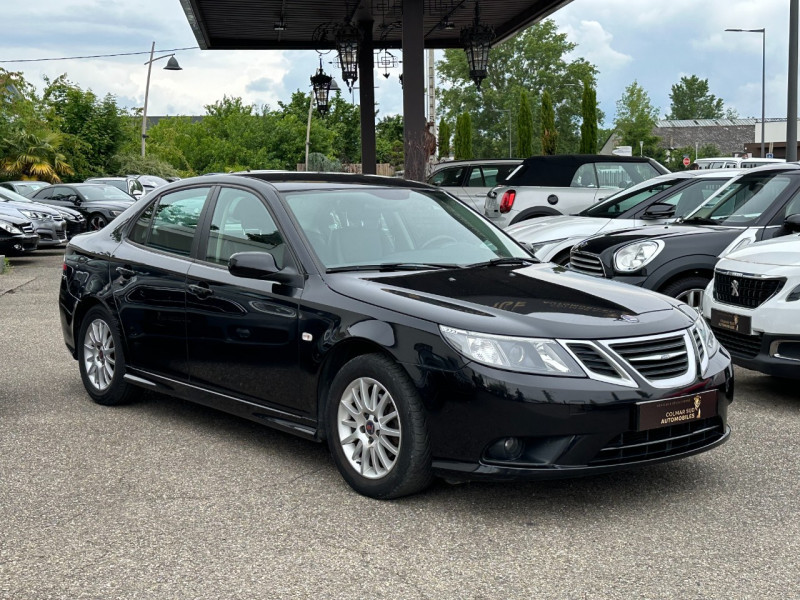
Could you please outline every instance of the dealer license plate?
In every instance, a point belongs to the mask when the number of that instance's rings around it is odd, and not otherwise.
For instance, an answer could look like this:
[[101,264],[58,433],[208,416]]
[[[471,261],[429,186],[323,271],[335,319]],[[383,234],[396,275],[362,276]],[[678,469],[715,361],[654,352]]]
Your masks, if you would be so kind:
[[712,308],[710,321],[711,325],[722,329],[746,335],[751,335],[751,317],[729,313]]
[[718,390],[711,390],[674,398],[637,403],[637,430],[641,431],[682,424],[709,418],[717,415]]

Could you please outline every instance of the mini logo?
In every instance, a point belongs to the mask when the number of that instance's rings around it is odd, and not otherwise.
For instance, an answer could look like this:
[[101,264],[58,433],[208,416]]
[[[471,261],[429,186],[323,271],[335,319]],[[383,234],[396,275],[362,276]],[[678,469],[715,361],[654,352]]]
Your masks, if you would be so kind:
[[620,319],[626,322],[633,323],[637,323],[640,321],[635,316],[623,314],[621,316],[620,314]]
[[732,280],[731,283],[731,293],[733,297],[738,297],[740,296],[739,291],[739,281],[737,280]]

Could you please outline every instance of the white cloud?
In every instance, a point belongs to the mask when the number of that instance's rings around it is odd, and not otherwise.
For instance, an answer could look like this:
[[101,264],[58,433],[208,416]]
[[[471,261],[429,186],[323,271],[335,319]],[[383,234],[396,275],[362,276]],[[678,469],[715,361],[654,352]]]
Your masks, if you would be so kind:
[[574,54],[581,57],[598,66],[601,71],[620,69],[632,62],[634,57],[611,48],[614,36],[603,28],[600,22],[596,21],[581,20],[577,27],[570,25],[563,26],[562,31],[566,33],[570,41],[578,45]]

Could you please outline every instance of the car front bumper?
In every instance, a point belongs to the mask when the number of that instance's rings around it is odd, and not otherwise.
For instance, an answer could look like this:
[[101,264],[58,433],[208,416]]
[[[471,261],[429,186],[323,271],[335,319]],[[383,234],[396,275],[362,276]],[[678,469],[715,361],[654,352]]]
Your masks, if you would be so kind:
[[[624,387],[591,379],[525,376],[471,364],[460,372],[447,376],[448,400],[430,410],[427,418],[431,434],[433,467],[437,474],[452,480],[490,479],[551,479],[598,474],[682,458],[714,448],[728,440],[727,409],[733,398],[734,379],[729,357],[724,351],[718,351],[710,361],[703,377],[690,386],[678,389],[658,389],[643,385],[637,388]],[[642,402],[702,394],[716,397],[716,411],[689,422],[642,430],[637,427],[637,415]],[[516,457],[499,457],[494,449],[512,437],[521,449]]]

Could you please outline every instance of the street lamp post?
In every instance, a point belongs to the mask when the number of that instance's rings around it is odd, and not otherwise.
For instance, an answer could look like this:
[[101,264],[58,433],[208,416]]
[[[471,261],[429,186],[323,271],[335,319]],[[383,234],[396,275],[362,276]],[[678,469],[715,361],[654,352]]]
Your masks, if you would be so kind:
[[727,28],[725,32],[737,32],[758,33],[762,34],[762,78],[761,121],[761,144],[760,155],[763,159],[765,156],[765,28],[752,29]]
[[182,70],[173,54],[168,54],[154,58],[154,54],[155,42],[153,42],[151,48],[150,59],[145,63],[148,67],[143,113],[141,135],[141,156],[144,158],[145,154],[147,123],[147,112],[152,63],[163,58],[170,58],[163,70]]

